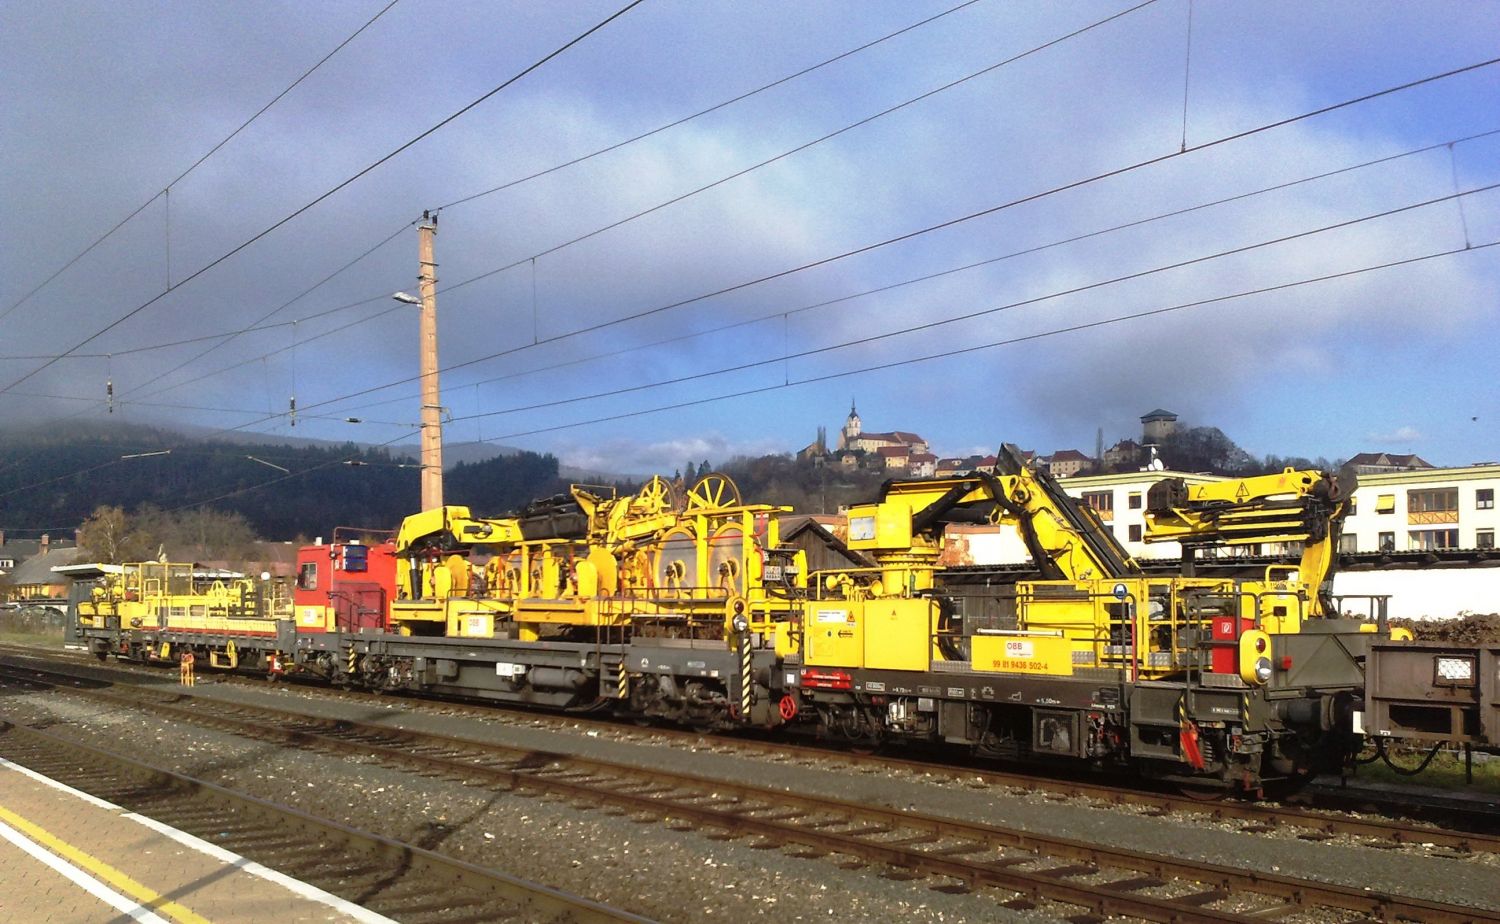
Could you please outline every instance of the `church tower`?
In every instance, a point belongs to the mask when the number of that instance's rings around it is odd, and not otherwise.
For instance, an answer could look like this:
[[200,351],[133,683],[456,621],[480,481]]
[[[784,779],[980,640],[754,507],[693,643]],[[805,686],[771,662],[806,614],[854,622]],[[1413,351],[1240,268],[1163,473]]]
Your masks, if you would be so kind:
[[862,431],[862,424],[853,399],[851,399],[851,409],[841,432],[841,437],[839,447],[840,451],[856,449],[858,440]]

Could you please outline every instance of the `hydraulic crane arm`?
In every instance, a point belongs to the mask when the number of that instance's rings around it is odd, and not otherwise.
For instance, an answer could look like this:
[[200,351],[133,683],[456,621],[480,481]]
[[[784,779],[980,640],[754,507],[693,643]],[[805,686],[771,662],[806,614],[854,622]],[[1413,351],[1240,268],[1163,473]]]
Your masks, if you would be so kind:
[[1000,449],[999,475],[980,472],[952,479],[887,482],[877,503],[850,508],[850,549],[870,552],[882,563],[916,564],[919,559],[934,559],[940,548],[944,526],[950,523],[1011,523],[1017,528],[1038,568],[1047,579],[1085,580],[1139,576],[1140,567],[1090,512],[1082,508],[1049,474],[1028,466],[1016,446],[1006,444]]
[[478,518],[471,516],[469,508],[464,506],[444,506],[414,514],[404,519],[396,537],[396,550],[398,555],[431,550],[446,552],[462,551],[476,545],[493,545],[519,542],[523,538],[520,521],[512,518]]
[[1302,542],[1300,580],[1318,591],[1316,616],[1329,611],[1326,589],[1336,567],[1338,537],[1358,479],[1350,468],[1335,474],[1322,471],[1287,469],[1281,473],[1191,486],[1180,478],[1166,479],[1151,488],[1147,497],[1145,541],[1178,541],[1189,552],[1198,548],[1282,542]]
[[[1113,535],[1094,515],[1063,489],[1049,471],[1028,465],[1017,446],[1004,443],[997,457],[997,470],[1012,483],[1009,494],[1017,500],[1017,510],[1011,511],[1016,518],[1034,558],[1047,578],[1114,578],[1139,576],[1142,572],[1139,566]],[[1075,566],[1066,574],[1049,574],[1043,555],[1048,555],[1047,548],[1057,548],[1056,542],[1039,550],[1033,543],[1050,533],[1067,537],[1069,550],[1076,542],[1091,573],[1083,573]],[[1049,555],[1056,561],[1056,553]]]

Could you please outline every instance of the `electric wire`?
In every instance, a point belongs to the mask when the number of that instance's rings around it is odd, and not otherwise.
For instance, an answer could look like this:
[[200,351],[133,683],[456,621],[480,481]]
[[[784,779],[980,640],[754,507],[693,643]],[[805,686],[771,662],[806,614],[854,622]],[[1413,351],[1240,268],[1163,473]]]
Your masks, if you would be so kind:
[[[1031,201],[1064,189],[1071,189],[1110,176],[1114,176],[1174,157],[1222,144],[1318,115],[1436,81],[1492,65],[1500,59],[1491,59],[1429,76],[1313,110],[1197,145],[1185,151],[1146,160],[1050,190],[1030,195],[1022,200],[1016,200],[986,210],[893,238],[852,251],[754,280],[667,306],[651,310],[645,313],[652,313],[740,288],[773,278],[778,278],[803,269],[825,264],[857,253],[864,252],[941,227],[946,227],[982,214],[989,214],[1023,201]],[[321,406],[334,403],[415,380],[415,378],[363,390],[319,403],[312,406]],[[547,339],[554,340],[633,319],[645,315],[639,314],[584,330]],[[500,353],[451,366],[444,371],[475,364],[504,354]],[[262,420],[269,420],[284,415],[270,415]],[[233,429],[239,429],[261,421],[255,421]]]
[[[1020,307],[1031,305],[1222,258],[1246,253],[1327,232],[1346,228],[1500,188],[1497,183],[1387,209],[1362,216],[1288,234],[1262,241],[1175,262],[956,316],[938,319],[900,329],[816,348],[776,356],[670,379],[522,406],[453,417],[451,422],[456,422],[547,408],[657,388],[830,352],[961,322]],[[1231,201],[1353,170],[1375,163],[1386,162],[1417,152],[1402,153],[1278,185],[1118,225],[1114,228],[1135,226],[1167,216],[1193,211],[1226,201]],[[856,297],[861,293],[800,308],[780,310],[764,317],[741,322],[730,326],[738,326],[770,319]],[[932,278],[1007,258],[1003,256],[917,278]],[[203,410],[260,415],[261,411],[221,408],[199,408]],[[311,419],[344,420],[340,415],[309,415]],[[1096,236],[1114,229],[1101,229],[1068,240]],[[909,284],[915,280],[906,280],[878,289],[882,291]],[[189,407],[180,405],[121,402],[164,407]],[[1032,248],[1027,252],[1068,242],[1060,241]],[[402,425],[394,421],[367,421],[387,425]],[[1447,143],[1440,143],[1421,150],[1445,147]],[[1491,133],[1486,131],[1469,137],[1482,137]]]
[[[544,338],[537,338],[531,343],[493,353],[440,369],[443,373],[508,356],[528,349],[595,332],[833,263],[1021,205],[1160,163],[1344,108],[1500,63],[1500,58],[1493,58],[1390,87],[1138,162],[999,204],[814,261],[614,319]],[[438,289],[439,294],[454,290],[527,262],[527,258]],[[350,399],[416,381],[420,375],[365,389],[339,399],[330,399],[329,403]],[[171,386],[177,388],[229,370],[223,369]],[[383,293],[354,304],[370,302],[389,297]]]
[[[243,334],[266,328],[260,326],[273,317],[373,254],[395,239],[404,231],[403,227],[302,291],[289,300],[264,314],[245,328],[219,335],[222,339],[186,360],[134,387],[133,391],[140,391],[172,375],[234,341]],[[376,299],[367,299],[318,313],[304,320],[325,316],[336,312],[370,303]],[[161,392],[147,392],[143,397],[150,397]],[[290,324],[295,327],[299,320],[291,320]]]
[[1500,245],[1500,239],[1467,247],[1461,247],[1281,284],[1094,321],[933,353],[806,378],[747,389],[735,392],[577,421],[492,436],[483,441],[489,443],[603,423],[756,395],[957,356],[1165,314],[1230,301],[1235,299],[1295,288],[1461,254],[1471,254]]
[[[299,471],[272,478],[266,481],[247,486],[211,497],[176,506],[165,508],[163,512],[170,513],[214,503],[263,489],[271,486],[345,463],[354,459],[352,455],[342,458],[329,460]],[[382,443],[370,445],[368,449],[382,449],[421,433],[421,427]]]
[[746,362],[660,381],[629,386],[582,395],[453,418],[455,422],[549,408],[673,385],[823,354],[915,333],[1098,289],[1281,244],[1452,201],[1461,197],[1500,189],[1499,182],[1362,216],[1148,269],[1076,286],[1005,304],[828,345]]
[[[33,297],[158,199],[169,195],[170,188],[179,183],[310,76],[336,54],[371,26],[400,1],[390,0],[383,8],[278,94],[211,148],[158,192],[113,226],[60,268],[0,313],[1,320]],[[168,289],[172,288],[168,275]]]
[[[792,267],[616,318],[541,339],[535,343],[498,351],[440,368],[439,373],[446,373],[518,353],[541,345],[569,339],[668,311],[867,253],[1054,195],[1253,136],[1315,117],[1500,63],[1500,56],[1413,80],[1223,136],[1191,146],[1183,151],[1173,151],[1003,202],[992,206]],[[343,401],[417,381],[419,374],[366,388],[312,405],[318,407]],[[470,279],[438,291],[444,293],[467,283]]]
[[530,174],[445,203],[437,207],[439,211],[455,207],[557,172],[654,136],[758,95],[934,22],[980,2],[980,0],[968,0],[953,7],[765,84],[677,119],[588,153]]
[[[765,84],[751,90],[615,143],[536,172],[438,206],[436,211],[452,208],[551,174],[656,135],[722,109],[799,78],[929,24],[980,2],[980,0],[967,0],[958,5]],[[360,260],[411,226],[409,222],[398,228],[386,239],[297,297],[300,298]],[[208,350],[157,378],[165,378],[203,357]],[[347,306],[352,307],[385,298],[387,294],[383,293]],[[48,359],[49,355],[2,358]],[[230,337],[232,332],[213,337]],[[265,328],[251,327],[240,332]],[[161,394],[162,389],[145,395]]]
[[[582,41],[640,4],[644,0],[631,0],[626,5],[477,98],[374,161],[354,174],[213,260],[173,285],[127,312],[61,354],[69,355],[153,305],[168,294],[185,285],[259,241],[455,120]],[[53,358],[1,388],[0,396],[38,374],[59,360]]]
[[[1500,134],[1497,128],[1412,149],[1308,176],[1098,229],[972,262],[796,307],[776,310],[759,316],[653,341],[461,384],[455,387],[468,388],[521,378],[720,333],[822,308],[932,280],[1078,242],[1282,190],[1441,149],[1451,149],[1453,145]],[[411,400],[416,396],[410,394],[346,408],[351,411]]]
[[447,287],[446,292],[463,287],[573,246],[701,194],[899,111],[1100,27],[1154,4],[1158,0],[1146,0],[1136,5],[1016,54],[870,115],[725,176],[513,262]]

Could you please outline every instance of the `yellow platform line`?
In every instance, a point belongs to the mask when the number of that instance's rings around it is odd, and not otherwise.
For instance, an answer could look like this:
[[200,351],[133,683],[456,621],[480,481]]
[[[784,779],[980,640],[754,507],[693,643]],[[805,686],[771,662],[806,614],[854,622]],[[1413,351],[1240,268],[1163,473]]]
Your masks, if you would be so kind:
[[212,924],[207,919],[175,902],[169,900],[122,872],[59,838],[32,822],[0,805],[0,819],[33,840],[88,872],[147,908],[162,913],[183,924]]

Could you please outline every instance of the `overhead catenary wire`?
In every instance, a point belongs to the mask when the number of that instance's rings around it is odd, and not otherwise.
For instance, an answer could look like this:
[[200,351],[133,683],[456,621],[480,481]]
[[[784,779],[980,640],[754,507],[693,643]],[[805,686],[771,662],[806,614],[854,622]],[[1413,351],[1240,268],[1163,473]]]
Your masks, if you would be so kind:
[[[547,338],[549,342],[619,323],[669,308],[696,301],[819,265],[824,265],[855,253],[864,252],[902,240],[984,214],[990,214],[1023,201],[1032,201],[1061,190],[1075,188],[1108,176],[1115,176],[1174,157],[1222,144],[1359,103],[1492,65],[1500,59],[1491,59],[1418,79],[1249,129],[1194,146],[1187,151],[1146,160],[1045,191],[945,222],[837,255],[685,300],[582,330]],[[317,407],[335,403],[414,380],[405,379],[320,402]],[[510,350],[447,367],[444,371],[467,366],[516,351]],[[253,422],[241,426],[252,426]]]
[[505,265],[446,287],[451,291],[507,271],[581,243],[730,182],[926,100],[1122,18],[1157,2],[1157,0],[1144,0],[1142,2],[1058,37],[1042,43],[853,122],[727,175],[614,221]]
[[[449,291],[529,263],[531,270],[534,345],[542,342],[537,325],[537,259],[557,252],[719,186],[965,83],[1093,30],[1152,4],[1158,0],[1145,1],[1014,55],[871,115],[726,176],[515,262],[440,290]],[[449,205],[462,204],[499,190],[554,171],[659,132],[730,104],[872,46],[880,42],[935,20],[935,16],[844,53],[753,91],[594,153],[478,194],[465,197]],[[182,364],[184,366],[211,352],[212,348]],[[151,379],[154,383],[176,371],[175,369]],[[967,3],[946,11],[955,12]],[[172,387],[182,387],[186,382]]]
[[776,383],[735,392],[549,426],[501,434],[487,438],[485,442],[490,443],[604,423],[768,393],[780,390],[829,381],[972,353],[1190,309],[1364,274],[1462,254],[1470,254],[1500,246],[1500,239],[1468,247],[1456,248],[1350,270],[1184,303],[998,340],[796,380],[788,384]]
[[[1345,229],[1369,222],[1451,201],[1461,197],[1500,189],[1500,182],[1457,193],[1429,199],[1338,222],[1144,270],[1121,275],[955,316],[937,319],[878,334],[872,334],[834,344],[754,360],[661,381],[617,388],[568,398],[557,399],[483,413],[485,417],[543,409],[674,385],[824,354],[966,321],[1021,307],[1037,304],[1224,258],[1239,255],[1332,231]],[[471,419],[467,416],[454,418],[458,421]]]
[[[662,313],[871,252],[934,232],[1055,195],[1220,146],[1363,103],[1499,64],[1500,56],[1413,80],[1232,133],[1190,147],[1184,151],[1173,151],[1124,165],[945,220],[791,267],[591,325],[543,338],[536,344],[525,344],[442,367],[439,373],[446,373],[528,350],[540,345],[558,342]],[[421,376],[410,376],[322,401],[312,406],[321,407],[417,381]],[[438,291],[451,291],[463,282]]]
[[[265,324],[273,317],[364,260],[397,238],[408,226],[404,226],[325,276],[311,286],[266,313],[246,327],[198,340],[215,339],[219,341],[184,361],[136,386],[134,390],[142,390],[170,376],[225,346],[243,334],[282,325]],[[367,298],[320,312],[308,317],[287,322],[294,326],[300,321],[306,321],[374,302],[378,298]],[[161,389],[154,392],[148,392],[145,397],[161,393]]]
[[[1242,131],[1174,152],[1134,163],[1061,186],[1029,195],[818,260],[611,320],[547,337],[533,337],[533,343],[497,352],[442,369],[446,372],[473,364],[509,356],[534,346],[541,346],[637,320],[859,255],[1016,206],[1166,161],[1381,97],[1500,63],[1499,57],[1421,78]],[[520,264],[508,264],[439,289],[440,294],[465,286]],[[415,381],[417,377],[410,377],[361,391],[334,401],[345,400]],[[176,388],[225,372],[228,368],[211,371],[202,376],[169,387]],[[389,293],[382,293],[353,304],[361,304],[387,298]],[[159,394],[168,389],[160,389],[149,394]]]
[[438,206],[439,210],[454,208],[554,173],[620,149],[713,113],[800,78],[977,4],[981,0],[968,0],[962,3],[850,49],[839,53],[753,89],[617,142],[532,173],[453,200]]
[[[977,4],[980,0],[967,1],[789,74],[685,116],[574,158],[438,206],[437,210],[453,208],[554,173],[654,136],[750,98],[939,20],[949,15]],[[265,328],[253,326],[200,339],[225,338],[224,342],[200,353],[136,388],[144,388],[203,358],[215,349],[225,345],[238,334]],[[413,223],[407,223],[397,228],[386,238],[294,298],[294,302],[354,265],[406,230]],[[346,306],[351,307],[386,298],[388,294],[382,293]],[[265,315],[261,320],[269,318],[291,303],[287,302]],[[48,359],[51,355],[41,355],[5,358]],[[158,390],[146,396],[162,393]]]
[[[785,350],[779,355],[656,382],[646,383],[526,405],[453,417],[454,422],[543,409],[658,388],[831,352],[970,320],[1008,310],[1028,306],[1231,256],[1243,254],[1336,230],[1340,230],[1500,188],[1498,183],[1419,201],[1275,237],[1265,240],[1174,262],[963,314],[933,320],[895,330],[796,352]],[[785,310],[740,323],[754,323],[818,306],[806,306],[802,308]],[[1006,258],[1003,256],[917,278],[930,278]],[[1181,214],[1207,207],[1213,203],[1205,203],[1164,214]],[[1133,226],[1164,217],[1159,215],[1120,225],[1115,228]],[[1267,190],[1257,190],[1215,201],[1228,201],[1258,194]],[[1326,172],[1324,176],[1347,172],[1365,165],[1357,165]],[[229,413],[259,414],[258,410],[214,409]],[[884,290],[910,284],[911,279],[880,288]],[[1278,184],[1279,188],[1310,181],[1305,179]],[[1092,237],[1112,229],[1103,229],[1075,237]],[[348,419],[326,414],[315,417],[330,420]],[[1405,152],[1378,160],[1385,161],[1411,154]],[[477,396],[480,383],[473,383]],[[1057,246],[1056,242],[1039,247]],[[784,378],[790,380],[789,370]],[[858,296],[845,296],[844,300]],[[398,423],[381,421],[391,425]],[[1440,144],[1427,149],[1444,146]]]
[[[476,387],[571,367],[657,347],[713,335],[790,315],[795,315],[916,284],[1129,229],[1321,180],[1445,148],[1451,152],[1453,145],[1500,134],[1497,128],[1419,147],[1303,177],[1101,228],[933,272],[905,278],[899,281],[745,319],[652,341],[483,379],[470,383]],[[351,411],[414,399],[415,395],[402,395],[345,409]]]
[[[146,456],[185,455],[216,455],[218,451],[201,444],[212,441],[214,437],[232,432],[237,428],[229,428],[202,438],[197,445],[180,444],[137,455],[125,455],[87,466],[42,480],[0,491],[0,498],[10,496],[83,476],[128,461]],[[420,425],[402,422],[389,422],[393,426],[410,428],[410,431],[386,442],[366,445],[363,449],[378,449],[385,448],[420,432]],[[263,457],[285,461],[300,461],[291,457],[262,453]],[[344,464],[350,456],[345,455],[333,460],[328,464]],[[389,464],[399,467],[407,467],[400,463],[375,463],[367,462],[363,464],[381,466]],[[66,396],[47,396],[60,398]],[[326,467],[320,464],[317,468]]]
[[[155,194],[93,241],[61,267],[0,313],[0,320],[6,317],[45,288],[91,252],[159,198],[165,198],[168,242],[170,247],[170,188],[184,179],[276,104],[389,11],[400,0],[391,0],[379,11],[257,111],[212,147]],[[167,290],[172,288],[170,276],[170,250],[166,261],[167,273]]]
[[[631,0],[626,5],[454,112],[377,159],[357,172],[193,272],[174,285],[140,304],[80,341],[61,355],[69,355],[155,304],[168,294],[187,284],[246,249],[444,127],[582,41],[640,4],[644,0]],[[53,358],[4,386],[0,386],[0,396],[53,365],[58,360]]]
[[[246,486],[211,497],[171,507],[164,508],[164,512],[172,513],[217,502],[246,494],[339,465],[343,465],[355,457],[351,455],[336,459],[331,459],[298,471],[272,478],[266,481]],[[420,434],[422,428],[419,427],[382,443],[374,444],[368,449],[381,449]]]
[[[487,443],[568,429],[761,394],[961,355],[1210,305],[1247,297],[1295,288],[1460,254],[1474,253],[1500,245],[1498,241],[1452,249],[1225,295],[1136,312],[1117,317],[1081,323],[1020,336],[892,361],[884,363],[714,396],[579,421],[494,436],[482,441]],[[344,463],[343,459],[329,461],[295,472],[208,498],[169,508],[165,512],[175,512],[242,495]],[[418,428],[370,448],[383,448],[421,433]]]

